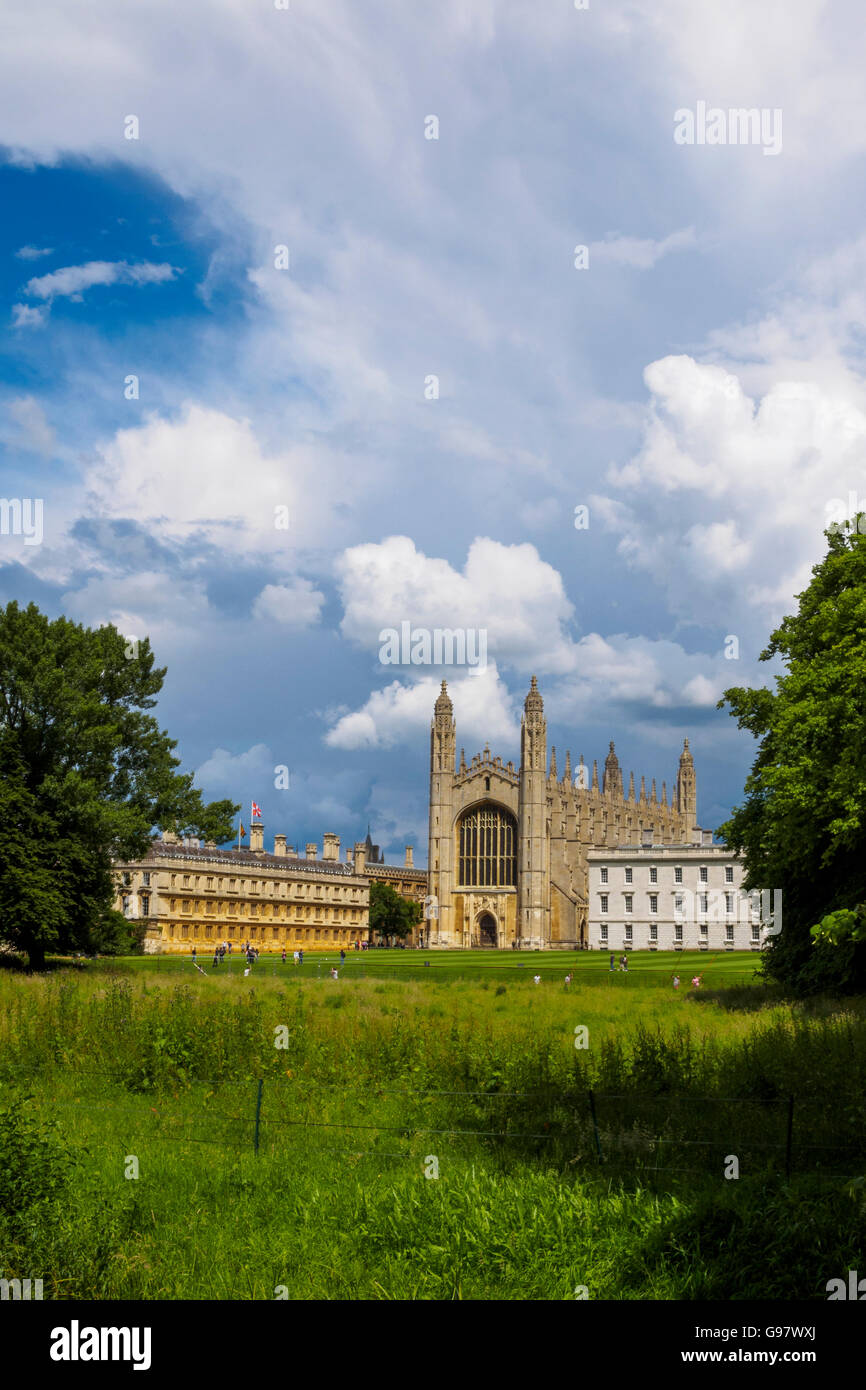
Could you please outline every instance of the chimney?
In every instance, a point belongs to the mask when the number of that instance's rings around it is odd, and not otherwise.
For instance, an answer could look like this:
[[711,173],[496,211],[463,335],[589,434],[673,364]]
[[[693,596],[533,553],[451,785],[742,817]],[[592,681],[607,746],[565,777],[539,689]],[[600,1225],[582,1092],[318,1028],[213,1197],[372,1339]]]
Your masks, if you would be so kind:
[[346,860],[348,864],[352,865],[353,861],[354,851],[351,847],[347,847],[345,851],[346,856]]
[[405,867],[409,868],[413,867],[413,846],[406,846],[405,851]]
[[712,830],[702,830],[702,845],[706,847],[711,847],[713,842],[713,835]]
[[306,843],[306,860],[318,860],[318,845],[315,843]]
[[643,827],[641,833],[641,843],[642,847],[651,847],[653,843],[653,831],[652,827]]
[[282,857],[286,857],[286,836],[283,834],[276,834],[274,838],[274,848],[273,852],[275,856]]
[[366,842],[357,842],[354,847],[354,870],[357,875],[363,875],[365,871],[366,855]]
[[331,832],[325,832],[323,838],[323,844],[322,859],[328,861],[339,861],[340,845],[340,840],[337,835]]
[[259,822],[255,823],[251,822],[250,827],[250,851],[254,853],[263,853],[263,824]]
[[294,859],[298,860],[298,854],[295,846],[291,845],[287,845],[286,853],[288,858]]

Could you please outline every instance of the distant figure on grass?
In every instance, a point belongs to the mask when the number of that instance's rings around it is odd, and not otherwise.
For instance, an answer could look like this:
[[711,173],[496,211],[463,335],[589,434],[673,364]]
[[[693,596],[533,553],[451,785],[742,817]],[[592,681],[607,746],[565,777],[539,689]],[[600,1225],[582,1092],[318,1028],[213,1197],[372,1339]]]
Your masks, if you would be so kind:
[[534,978],[534,982],[537,984],[541,982],[541,976],[537,974],[532,978]]
[[700,988],[702,981],[702,975],[697,975],[693,977],[691,983],[694,988]]
[[626,973],[628,972],[628,959],[627,955],[623,955],[620,962],[620,970]]
[[249,966],[243,971],[244,977],[247,977],[250,973],[250,968]]
[[342,965],[345,961],[346,954],[344,949],[341,947],[340,954],[341,963]]
[[610,960],[609,969],[612,973],[615,969],[615,957],[614,953],[610,953]]
[[220,962],[220,958],[219,951],[215,950],[213,959],[212,968],[217,968]]
[[303,960],[304,954],[303,949],[300,949],[298,953],[298,960],[300,965],[303,966]]
[[680,984],[680,979],[678,975],[674,975],[672,979],[673,988],[677,990]]
[[286,962],[287,955],[285,947],[282,950],[282,963],[285,964]]
[[338,978],[338,972],[336,968],[332,966],[330,973],[331,978],[337,980]]
[[567,986],[571,984],[573,977],[572,973],[568,973],[565,978],[565,985]]
[[192,951],[192,962],[195,964],[197,960],[197,951],[195,946],[193,946]]

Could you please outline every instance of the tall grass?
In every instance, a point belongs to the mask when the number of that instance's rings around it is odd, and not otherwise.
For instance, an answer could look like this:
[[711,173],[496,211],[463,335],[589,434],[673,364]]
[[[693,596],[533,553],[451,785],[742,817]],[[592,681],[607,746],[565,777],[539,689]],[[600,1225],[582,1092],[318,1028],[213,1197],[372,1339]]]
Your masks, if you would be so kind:
[[[592,1297],[824,1297],[824,1283],[863,1260],[863,1211],[848,1177],[863,1171],[866,1154],[866,1021],[861,1003],[729,1009],[725,998],[672,998],[657,992],[510,982],[503,992],[472,981],[285,980],[59,972],[51,977],[0,976],[0,1074],[10,1111],[0,1122],[0,1151],[50,1154],[48,1188],[0,1210],[0,1261],[7,1277],[42,1277],[51,1296],[143,1298],[273,1298],[278,1287],[294,1298],[571,1298],[582,1284]],[[789,1096],[794,1096],[793,1162],[786,1178]],[[258,1155],[253,1152],[259,1081],[263,1082]],[[725,1158],[738,1156],[740,1179],[725,1179]],[[579,1025],[588,1027],[588,1048],[574,1047]],[[134,1155],[140,1176],[126,1176]]]

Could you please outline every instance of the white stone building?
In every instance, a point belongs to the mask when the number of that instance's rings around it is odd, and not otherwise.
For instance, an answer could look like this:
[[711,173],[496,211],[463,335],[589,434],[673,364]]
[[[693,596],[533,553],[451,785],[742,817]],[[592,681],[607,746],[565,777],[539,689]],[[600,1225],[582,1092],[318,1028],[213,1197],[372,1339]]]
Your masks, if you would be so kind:
[[725,845],[712,843],[712,832],[695,830],[695,844],[652,844],[648,833],[640,845],[608,846],[588,849],[588,932],[590,948],[620,953],[631,950],[760,950],[765,936],[761,923],[761,895],[742,892],[743,865]]

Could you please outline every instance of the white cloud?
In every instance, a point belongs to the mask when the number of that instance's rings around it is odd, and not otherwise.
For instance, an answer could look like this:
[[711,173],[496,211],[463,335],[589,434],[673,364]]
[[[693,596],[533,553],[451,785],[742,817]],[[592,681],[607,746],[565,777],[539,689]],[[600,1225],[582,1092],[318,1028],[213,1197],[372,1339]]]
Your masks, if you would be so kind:
[[46,309],[18,303],[13,305],[12,312],[13,327],[18,328],[43,326],[46,316]]
[[593,632],[583,637],[577,645],[575,673],[563,678],[545,692],[545,704],[550,716],[561,722],[597,723],[601,711],[611,718],[617,705],[632,719],[637,706],[674,711],[685,706],[709,706],[717,701],[723,689],[732,683],[730,663],[725,660],[721,647],[716,654],[689,654],[677,642],[618,634],[607,637]]
[[25,245],[20,248],[14,253],[17,258],[25,260],[36,260],[42,257],[53,254],[53,248],[49,247],[44,248],[40,248],[30,245]]
[[[415,744],[428,731],[435,701],[440,691],[441,683],[436,677],[426,676],[408,685],[395,681],[382,690],[373,692],[361,709],[342,716],[324,738],[328,746],[350,750],[385,748],[404,743]],[[499,678],[495,665],[491,663],[484,672],[448,682],[448,689],[454,703],[460,710],[459,738],[484,739],[515,742],[518,734],[518,726],[511,711],[508,693]]]
[[637,269],[650,269],[665,255],[697,244],[694,227],[686,227],[658,240],[609,234],[603,241],[590,243],[590,266],[598,261],[624,265]]
[[644,373],[651,397],[641,449],[622,467],[609,470],[615,495],[590,499],[602,522],[619,535],[618,550],[634,567],[652,573],[666,588],[674,610],[696,621],[716,620],[720,607],[731,617],[749,606],[762,608],[759,622],[776,621],[791,607],[810,566],[821,557],[829,502],[866,485],[866,391],[845,372],[827,375],[821,385],[807,377],[774,381],[760,398],[748,396],[741,379],[750,369],[732,370],[678,355],[653,362]]
[[290,528],[296,524],[294,474],[303,468],[304,451],[297,451],[298,467],[292,454],[270,455],[262,451],[249,420],[238,420],[218,410],[187,404],[180,418],[173,422],[153,414],[144,425],[121,430],[102,448],[97,462],[89,468],[85,479],[93,510],[99,515],[140,520],[162,539],[182,542],[198,536],[233,554],[265,552],[275,561],[284,556],[287,568],[291,567],[293,530],[276,529],[277,507],[288,507]]
[[275,621],[288,628],[301,629],[314,625],[318,620],[325,601],[323,594],[317,590],[309,580],[297,576],[290,584],[265,586],[253,604],[253,616],[258,619]]
[[462,573],[444,559],[424,555],[407,536],[391,536],[380,544],[370,543],[346,549],[336,566],[344,608],[341,630],[344,636],[370,650],[379,651],[381,631],[409,621],[413,628],[485,630],[489,656],[523,671],[564,671],[573,665],[573,644],[564,629],[573,612],[558,571],[542,560],[532,544],[504,545],[488,538],[476,538],[470,547]]
[[121,283],[135,286],[164,283],[173,279],[177,272],[175,268],[168,264],[93,261],[82,265],[65,267],[40,277],[35,277],[28,281],[23,290],[29,296],[49,301],[57,297],[79,297],[89,288]]

